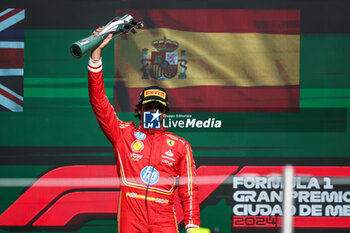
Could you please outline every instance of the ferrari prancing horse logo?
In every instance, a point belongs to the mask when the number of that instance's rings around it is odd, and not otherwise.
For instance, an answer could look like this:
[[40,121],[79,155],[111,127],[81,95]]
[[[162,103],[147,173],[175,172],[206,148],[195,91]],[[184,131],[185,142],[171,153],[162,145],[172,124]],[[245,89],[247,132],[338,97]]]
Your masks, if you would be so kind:
[[175,141],[168,139],[167,140],[167,144],[171,147],[175,144]]

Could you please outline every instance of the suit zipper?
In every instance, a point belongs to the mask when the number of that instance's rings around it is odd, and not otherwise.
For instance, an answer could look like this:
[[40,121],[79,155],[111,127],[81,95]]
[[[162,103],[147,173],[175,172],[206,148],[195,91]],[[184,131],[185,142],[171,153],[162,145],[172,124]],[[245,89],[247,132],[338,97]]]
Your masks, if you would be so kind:
[[[155,166],[153,163],[152,168],[152,169],[148,182],[145,193],[145,201],[146,209],[147,213],[148,223],[150,223],[149,213],[148,206],[147,198],[149,186],[150,186],[151,179],[154,171]],[[149,163],[147,164],[151,165],[151,157],[153,154],[153,139],[154,135],[153,134],[152,141],[150,138],[151,150],[150,149]]]

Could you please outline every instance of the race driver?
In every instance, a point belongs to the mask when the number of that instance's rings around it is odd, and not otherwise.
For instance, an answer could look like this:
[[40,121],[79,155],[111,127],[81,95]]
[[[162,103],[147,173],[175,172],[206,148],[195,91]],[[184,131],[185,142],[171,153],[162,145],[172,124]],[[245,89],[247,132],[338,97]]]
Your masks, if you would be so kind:
[[[106,95],[104,86],[101,55],[103,48],[113,39],[110,34],[99,47],[92,51],[88,67],[89,96],[92,107],[101,128],[108,139],[113,144],[118,173],[121,183],[118,212],[118,232],[125,233],[173,233],[178,232],[176,216],[174,208],[174,191],[177,185],[184,213],[184,222],[187,233],[199,227],[200,223],[199,214],[198,189],[194,182],[195,176],[195,166],[190,145],[187,141],[168,132],[162,127],[158,129],[143,129],[143,113],[146,111],[160,113],[162,119],[168,110],[168,93],[163,89],[156,86],[145,88],[141,93],[136,112],[142,121],[138,128],[133,122],[124,122],[119,120]],[[103,29],[98,28],[93,33],[97,33]]]

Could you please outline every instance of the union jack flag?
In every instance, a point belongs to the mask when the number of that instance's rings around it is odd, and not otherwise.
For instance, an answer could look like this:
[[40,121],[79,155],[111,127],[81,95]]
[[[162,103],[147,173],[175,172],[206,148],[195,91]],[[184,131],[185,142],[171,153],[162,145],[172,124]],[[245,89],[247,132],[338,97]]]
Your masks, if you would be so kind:
[[24,30],[12,29],[7,29],[25,18],[25,9],[18,9],[10,8],[0,13],[0,111],[23,112],[23,89],[24,67]]

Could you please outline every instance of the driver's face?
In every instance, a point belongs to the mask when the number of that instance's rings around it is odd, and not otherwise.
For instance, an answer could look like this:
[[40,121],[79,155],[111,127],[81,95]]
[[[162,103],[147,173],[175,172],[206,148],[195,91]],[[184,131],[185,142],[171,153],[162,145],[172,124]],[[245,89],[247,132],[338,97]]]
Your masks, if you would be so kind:
[[165,113],[165,106],[157,102],[149,102],[151,103],[143,104],[141,109],[143,113],[145,111],[149,111],[151,112],[159,110],[159,112],[164,113]]
[[[148,105],[142,105],[142,110],[141,108],[142,112],[143,112],[147,111],[152,112],[158,111],[157,110],[154,106]],[[159,110],[160,112],[162,111],[160,110]]]

